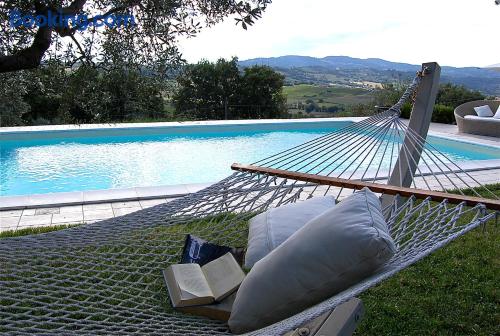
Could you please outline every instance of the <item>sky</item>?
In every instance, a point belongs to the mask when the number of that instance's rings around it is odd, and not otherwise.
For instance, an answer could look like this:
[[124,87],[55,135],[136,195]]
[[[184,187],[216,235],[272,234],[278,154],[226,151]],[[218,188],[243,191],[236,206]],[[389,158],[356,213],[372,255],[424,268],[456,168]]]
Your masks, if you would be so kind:
[[213,27],[207,28],[194,38],[180,40],[179,46],[184,58],[190,62],[196,62],[202,59],[215,60],[221,57],[228,58],[236,55],[240,60],[261,57],[274,57],[286,55],[298,55],[320,57],[341,55],[362,58],[380,58],[391,61],[415,64],[436,61],[442,65],[461,67],[468,66],[485,66],[500,63],[500,5],[495,5],[494,0],[273,0],[261,19],[246,31],[229,19]]

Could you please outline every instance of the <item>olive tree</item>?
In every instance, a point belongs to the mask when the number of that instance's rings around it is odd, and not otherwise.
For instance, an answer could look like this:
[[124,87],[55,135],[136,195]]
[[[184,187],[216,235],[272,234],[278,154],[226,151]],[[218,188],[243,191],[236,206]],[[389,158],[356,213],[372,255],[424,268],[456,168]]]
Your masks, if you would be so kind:
[[80,0],[9,0],[0,2],[0,73],[11,72],[39,67],[45,60],[63,60],[68,65],[82,64],[103,66],[120,63],[129,67],[149,68],[163,74],[173,65],[178,64],[181,60],[179,51],[176,45],[180,36],[194,36],[204,27],[211,26],[231,16],[245,29],[259,18],[271,0]]
[[29,83],[25,76],[23,76],[19,73],[8,73],[3,76],[0,82],[0,126],[22,126],[23,124],[22,115],[30,111],[30,107],[28,103],[23,100],[23,96],[27,93],[27,87]]

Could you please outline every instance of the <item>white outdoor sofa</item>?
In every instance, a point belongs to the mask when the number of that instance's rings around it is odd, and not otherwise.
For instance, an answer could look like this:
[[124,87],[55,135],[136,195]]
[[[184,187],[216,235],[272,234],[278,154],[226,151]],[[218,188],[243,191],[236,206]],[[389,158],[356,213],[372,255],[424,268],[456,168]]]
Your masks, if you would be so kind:
[[485,105],[489,105],[494,114],[496,112],[500,104],[500,100],[477,100],[462,104],[455,109],[454,113],[459,132],[496,137],[500,137],[500,120],[492,117],[479,117],[474,110],[474,107]]

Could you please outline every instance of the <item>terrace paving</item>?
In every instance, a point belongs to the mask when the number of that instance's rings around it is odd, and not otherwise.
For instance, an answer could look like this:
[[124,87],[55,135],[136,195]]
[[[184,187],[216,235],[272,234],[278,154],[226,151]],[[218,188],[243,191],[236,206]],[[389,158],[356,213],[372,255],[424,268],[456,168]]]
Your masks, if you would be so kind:
[[121,216],[167,202],[171,201],[175,198],[160,198],[130,202],[124,202],[104,203],[88,205],[68,206],[46,208],[15,210],[0,211],[0,231],[18,230],[35,227],[47,226],[64,225],[91,224],[97,221]]

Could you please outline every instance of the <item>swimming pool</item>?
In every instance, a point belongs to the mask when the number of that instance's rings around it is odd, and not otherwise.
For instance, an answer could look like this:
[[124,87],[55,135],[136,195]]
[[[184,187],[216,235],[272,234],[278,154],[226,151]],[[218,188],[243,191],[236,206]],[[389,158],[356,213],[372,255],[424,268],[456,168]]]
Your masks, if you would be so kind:
[[[283,122],[272,124],[250,124],[222,127],[211,126],[167,128],[146,128],[114,130],[94,130],[47,132],[33,132],[29,134],[11,135],[0,140],[0,196],[7,196],[148,186],[214,182],[231,174],[230,165],[234,162],[251,163],[345,126],[348,122]],[[496,148],[431,137],[433,145],[456,161],[500,159],[500,151]]]

